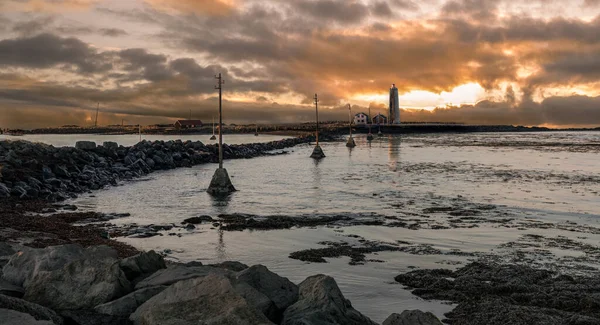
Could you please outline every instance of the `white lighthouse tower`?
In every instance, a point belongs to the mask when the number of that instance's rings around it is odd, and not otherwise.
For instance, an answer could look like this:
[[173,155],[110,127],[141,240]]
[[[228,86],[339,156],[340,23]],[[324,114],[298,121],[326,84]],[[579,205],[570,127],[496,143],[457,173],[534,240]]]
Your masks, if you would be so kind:
[[392,84],[392,87],[390,88],[389,105],[389,114],[388,123],[391,124],[400,124],[400,116],[399,99],[398,88],[394,85],[396,84]]

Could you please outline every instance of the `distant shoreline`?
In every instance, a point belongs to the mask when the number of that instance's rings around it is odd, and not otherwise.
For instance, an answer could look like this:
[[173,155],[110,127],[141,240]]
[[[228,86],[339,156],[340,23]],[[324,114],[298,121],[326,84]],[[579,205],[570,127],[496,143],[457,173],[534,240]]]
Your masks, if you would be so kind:
[[[487,132],[567,132],[600,131],[600,127],[594,128],[556,128],[503,125],[475,125],[444,123],[408,123],[397,125],[371,125],[372,134],[380,131],[385,134],[435,133],[464,133]],[[24,135],[37,134],[92,134],[115,135],[136,134],[140,131],[137,126],[125,126],[120,127],[78,128],[74,127],[60,128],[48,128],[28,130],[10,130],[1,134],[8,134],[12,132]],[[315,127],[314,123],[305,123],[301,124],[258,125],[258,133],[263,134],[298,136],[312,134]],[[166,135],[181,135],[212,134],[212,127],[208,125],[200,128],[188,129],[160,128],[142,127],[141,134]],[[338,134],[347,133],[348,125],[340,122],[325,122],[319,125],[321,133]],[[223,130],[223,134],[251,134],[257,131],[257,125],[228,125]],[[353,131],[357,133],[368,133],[368,125],[353,125]]]

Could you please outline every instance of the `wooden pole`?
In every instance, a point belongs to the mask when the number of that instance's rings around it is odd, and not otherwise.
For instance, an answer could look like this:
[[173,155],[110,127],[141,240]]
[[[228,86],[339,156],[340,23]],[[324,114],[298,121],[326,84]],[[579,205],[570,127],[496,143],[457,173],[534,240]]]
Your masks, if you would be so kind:
[[223,168],[223,158],[222,139],[222,85],[223,83],[221,73],[219,73],[218,78],[219,102],[219,168]]
[[316,146],[319,146],[319,126],[318,107],[318,96],[315,92],[314,100],[316,112]]

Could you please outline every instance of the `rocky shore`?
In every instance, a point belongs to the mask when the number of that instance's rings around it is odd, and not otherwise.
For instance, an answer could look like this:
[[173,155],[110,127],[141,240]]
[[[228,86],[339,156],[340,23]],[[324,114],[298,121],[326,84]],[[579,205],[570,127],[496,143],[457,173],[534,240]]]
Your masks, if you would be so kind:
[[[93,246],[86,248],[76,244],[35,248],[0,242],[0,261],[2,268],[0,283],[0,324],[23,325],[78,324],[82,325],[121,324],[151,325],[178,324],[258,324],[307,325],[335,324],[346,325],[373,325],[377,324],[353,308],[351,302],[344,297],[334,279],[325,275],[313,275],[297,285],[259,265],[249,267],[239,262],[227,262],[211,265],[203,265],[198,261],[185,264],[167,262],[153,250],[119,260],[117,251],[107,246]],[[383,325],[442,325],[433,314],[413,310],[390,315]]]
[[494,325],[515,324],[544,324],[595,325],[600,324],[600,279],[596,277],[574,277],[546,270],[540,270],[525,266],[474,262],[455,271],[445,269],[417,270],[396,276],[395,280],[413,289],[412,293],[424,299],[439,299],[459,304],[452,312],[445,314],[447,324],[473,325],[484,324]]
[[[133,179],[155,171],[218,162],[218,145],[206,145],[199,141],[143,141],[131,147],[120,146],[113,142],[106,142],[99,147],[93,142],[81,141],[74,147],[55,147],[48,145],[23,141],[0,141],[0,198],[13,197],[28,199],[40,198],[50,202],[58,202],[85,192],[102,188],[109,185],[117,185],[120,181]],[[307,143],[313,140],[313,135],[263,143],[236,145],[224,145],[224,159],[243,159],[285,153],[284,149],[303,143]]]

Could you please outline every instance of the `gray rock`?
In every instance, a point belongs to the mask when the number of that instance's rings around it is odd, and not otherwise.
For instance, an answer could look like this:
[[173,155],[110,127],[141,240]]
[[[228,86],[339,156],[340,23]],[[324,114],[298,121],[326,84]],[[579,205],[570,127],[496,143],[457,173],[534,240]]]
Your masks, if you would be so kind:
[[91,150],[96,148],[96,143],[92,141],[77,141],[75,145],[75,148],[83,150]]
[[93,310],[64,310],[60,313],[65,319],[65,323],[69,324],[86,325],[131,325],[131,323],[127,317],[121,316],[117,316],[101,314],[98,313]]
[[0,197],[5,197],[3,198],[10,197],[11,190],[3,183],[0,183]]
[[12,310],[4,309],[0,308],[0,324],[5,325],[54,325],[54,323],[50,321],[44,320],[37,320],[32,316],[28,314],[19,312]]
[[129,318],[137,325],[190,324],[221,325],[274,325],[262,313],[248,303],[233,287],[229,278],[222,275],[212,274],[205,277],[190,279],[176,283],[152,298],[142,305]]
[[110,149],[110,150],[114,149],[114,150],[118,149],[118,144],[119,143],[110,141],[106,141],[104,142],[103,143],[103,147],[107,148],[105,149]]
[[56,310],[90,309],[96,306],[116,299],[131,292],[131,286],[115,258],[88,258],[77,260],[66,265],[61,269],[39,273],[31,279],[26,287],[24,299],[43,305]]
[[18,298],[22,298],[24,294],[24,290],[22,287],[16,286],[12,284],[1,278],[0,279],[0,294],[4,295]]
[[137,255],[121,260],[119,264],[125,274],[127,279],[136,283],[157,271],[161,269],[166,269],[164,258],[152,250],[148,252],[143,252]]
[[12,246],[5,242],[0,242],[0,256],[9,256],[15,254],[16,252],[12,247]]
[[244,298],[248,304],[263,313],[267,318],[275,323],[279,323],[282,315],[282,311],[277,308],[271,299],[248,284],[244,282],[233,280],[231,282],[237,294]]
[[138,290],[118,299],[95,307],[95,311],[101,314],[120,316],[128,316],[134,312],[141,305],[154,296],[158,294],[167,288],[167,286],[159,286],[157,287],[151,287]]
[[266,296],[274,302],[275,306],[281,310],[285,309],[297,301],[299,292],[298,287],[286,278],[281,277],[270,271],[264,266],[260,265],[256,265],[238,273],[236,277],[237,280],[248,284]]
[[248,268],[248,265],[242,263],[237,261],[226,261],[216,264],[212,264],[208,266],[226,269],[235,272],[239,272],[244,270]]
[[182,265],[174,265],[174,266],[163,269],[156,272],[140,282],[136,284],[135,289],[138,290],[144,288],[165,285],[170,285],[180,281],[200,277],[204,277],[210,274],[222,274],[220,275],[232,274],[232,272],[223,269],[206,266],[197,266],[189,267]]
[[429,312],[423,312],[419,310],[406,310],[399,314],[395,313],[391,315],[384,321],[382,325],[443,325],[441,321],[433,314]]
[[0,308],[5,309],[12,310],[28,314],[32,316],[37,320],[42,320],[51,321],[55,324],[62,325],[63,323],[63,319],[57,315],[54,311],[39,305],[20,299],[3,295],[0,295]]
[[87,257],[91,259],[98,258],[109,257],[117,259],[118,255],[117,251],[107,246],[97,246],[86,249],[79,245],[73,244],[67,244],[69,245],[51,246],[41,249],[26,248],[11,257],[9,261],[3,268],[3,278],[10,283],[14,285],[27,287],[29,281],[39,273],[45,271],[52,271],[60,269],[70,262]]
[[345,299],[334,279],[328,276],[322,275],[316,275],[308,278],[299,285],[300,296],[298,302],[289,307],[285,311],[281,325],[377,325],[374,322],[354,309],[349,300]]

